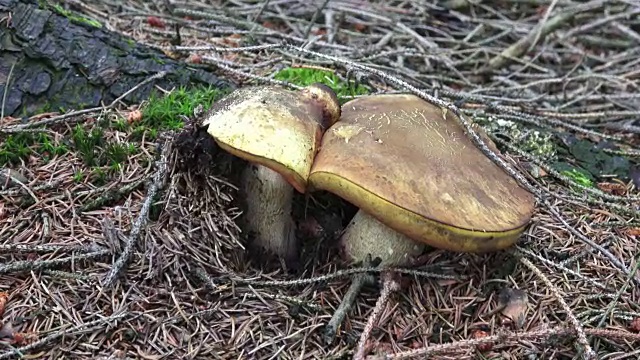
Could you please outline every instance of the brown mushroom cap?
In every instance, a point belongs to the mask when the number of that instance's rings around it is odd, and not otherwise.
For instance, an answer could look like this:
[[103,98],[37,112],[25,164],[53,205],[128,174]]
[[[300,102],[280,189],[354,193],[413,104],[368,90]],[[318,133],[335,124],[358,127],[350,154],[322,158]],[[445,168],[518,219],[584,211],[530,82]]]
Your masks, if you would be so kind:
[[446,250],[470,252],[481,252],[498,250],[513,245],[528,223],[534,210],[534,197],[476,147],[465,135],[454,114],[412,95],[371,95],[343,104],[341,119],[326,132],[322,140],[321,151],[317,154],[309,179],[309,190],[325,190],[340,196],[370,214],[389,227],[415,240]]
[[297,190],[303,193],[306,189],[308,176],[323,133],[330,126],[340,117],[340,108],[338,99],[331,89],[321,84],[313,84],[299,91],[291,91],[281,87],[248,87],[239,89],[213,105],[202,124],[208,127],[208,132],[222,149],[234,155],[254,163],[265,166],[279,173]]

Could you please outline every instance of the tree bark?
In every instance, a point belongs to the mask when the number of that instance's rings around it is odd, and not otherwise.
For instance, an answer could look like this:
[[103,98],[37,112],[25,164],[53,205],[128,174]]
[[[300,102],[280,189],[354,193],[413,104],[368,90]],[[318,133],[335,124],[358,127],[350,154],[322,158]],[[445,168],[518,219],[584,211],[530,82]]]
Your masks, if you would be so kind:
[[36,0],[0,0],[0,99],[5,116],[22,117],[49,111],[76,110],[108,104],[150,76],[161,71],[167,71],[166,76],[142,86],[123,100],[127,103],[137,103],[148,98],[157,86],[168,88],[184,85],[202,84],[220,88],[236,86],[202,67],[177,61],[157,50],[137,43],[131,39],[84,21],[80,17],[68,16]]

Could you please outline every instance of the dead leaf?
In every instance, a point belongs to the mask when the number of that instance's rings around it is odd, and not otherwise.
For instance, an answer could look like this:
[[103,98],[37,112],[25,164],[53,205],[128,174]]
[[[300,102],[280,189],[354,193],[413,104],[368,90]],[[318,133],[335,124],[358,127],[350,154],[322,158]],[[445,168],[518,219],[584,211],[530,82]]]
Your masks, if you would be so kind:
[[354,26],[355,30],[358,32],[365,32],[363,31],[367,30],[368,26],[364,24],[360,23],[356,23]]
[[32,332],[17,332],[13,334],[11,343],[15,345],[22,346],[28,345],[29,344],[33,342],[37,339],[37,337],[36,333]]
[[131,112],[130,112],[127,117],[127,122],[130,124],[136,123],[140,121],[142,118],[142,112],[139,110],[135,110]]
[[9,296],[7,292],[0,292],[0,317],[4,315],[4,313]]
[[155,16],[149,16],[147,19],[147,23],[152,27],[160,28],[164,28],[165,26],[164,22],[159,18]]
[[501,307],[504,307],[500,313],[506,318],[501,322],[505,325],[511,323],[517,329],[521,329],[524,325],[528,308],[528,297],[525,291],[517,289],[505,288],[499,293],[499,302]]
[[[471,334],[472,338],[475,339],[480,339],[486,337],[490,336],[489,335],[488,331],[486,331],[482,329],[474,329]],[[484,343],[476,346],[477,350],[481,352],[486,352],[491,350],[493,346],[493,344],[489,343]]]
[[187,59],[186,61],[189,63],[199,64],[202,63],[202,58],[200,55],[196,54],[190,54]]
[[597,184],[598,188],[604,192],[620,196],[624,195],[626,193],[627,189],[625,185],[620,183],[603,182]]
[[624,230],[624,233],[629,236],[636,237],[640,237],[640,227],[636,227],[632,228],[628,228]]
[[320,29],[317,29],[313,31],[314,35],[321,36],[321,35],[325,35],[327,34],[327,30],[323,28],[318,28]]

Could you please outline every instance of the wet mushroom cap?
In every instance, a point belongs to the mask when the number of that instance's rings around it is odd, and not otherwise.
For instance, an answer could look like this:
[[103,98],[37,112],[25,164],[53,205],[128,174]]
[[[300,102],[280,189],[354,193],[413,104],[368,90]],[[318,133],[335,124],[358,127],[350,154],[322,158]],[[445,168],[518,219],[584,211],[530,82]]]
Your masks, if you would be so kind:
[[[503,249],[514,243],[530,221],[534,208],[534,197],[476,147],[465,135],[454,114],[410,94],[364,96],[344,104],[340,121],[327,130],[322,141],[321,150],[316,157],[309,179],[309,190],[326,190],[339,196],[357,206],[391,228],[413,239],[441,249],[464,252],[483,252]],[[496,152],[495,145],[484,136],[485,141]]]
[[272,86],[240,88],[214,104],[207,114],[203,122],[208,132],[223,150],[253,163],[267,167],[279,173],[297,190],[303,193],[306,189],[308,176],[324,131],[340,117],[340,106],[335,93],[329,88],[320,84],[313,84],[299,91],[293,91],[280,87]]

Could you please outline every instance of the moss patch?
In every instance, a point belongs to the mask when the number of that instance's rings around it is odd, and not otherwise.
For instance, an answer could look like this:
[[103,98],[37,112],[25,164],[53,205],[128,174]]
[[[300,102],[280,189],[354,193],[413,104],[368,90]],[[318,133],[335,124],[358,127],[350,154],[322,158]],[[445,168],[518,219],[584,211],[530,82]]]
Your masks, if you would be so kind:
[[332,72],[324,70],[305,68],[286,68],[275,74],[274,79],[284,81],[301,86],[306,86],[315,83],[322,83],[333,89],[336,93],[341,103],[348,101],[351,96],[370,94],[370,90],[366,87],[353,81],[345,82]]
[[101,23],[97,21],[92,19],[86,18],[75,13],[65,9],[59,4],[53,4],[50,8],[57,13],[67,18],[74,23],[85,24],[94,27],[99,28],[103,27]]
[[141,112],[143,116],[141,125],[158,130],[180,130],[184,125],[184,118],[193,116],[194,111],[197,106],[202,105],[205,111],[209,109],[213,103],[229,92],[226,90],[222,90],[212,87],[197,86],[188,89],[184,87],[179,88],[164,96],[159,96],[155,92]]
[[68,152],[68,147],[62,142],[56,141],[51,135],[44,133],[26,133],[8,134],[3,140],[0,136],[0,166],[16,164],[27,160],[30,155],[41,156],[46,163],[56,156],[63,155]]

